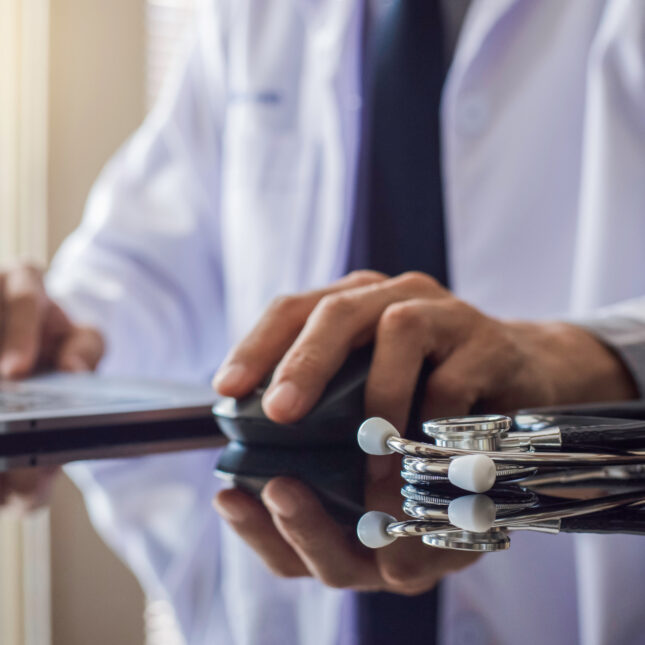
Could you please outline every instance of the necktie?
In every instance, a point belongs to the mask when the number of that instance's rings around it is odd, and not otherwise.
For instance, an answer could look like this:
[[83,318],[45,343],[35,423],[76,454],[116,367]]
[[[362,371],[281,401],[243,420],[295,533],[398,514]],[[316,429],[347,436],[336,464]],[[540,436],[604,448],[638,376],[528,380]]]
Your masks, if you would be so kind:
[[[444,232],[442,186],[440,163],[439,107],[445,69],[441,33],[441,19],[438,0],[397,0],[372,38],[366,58],[371,68],[368,72],[358,197],[350,250],[348,269],[369,268],[395,275],[408,270],[418,270],[432,275],[446,286],[448,281]],[[356,622],[359,644],[378,645],[422,641],[429,644],[436,643],[437,619],[437,589],[413,598],[382,592],[356,594]]]
[[432,275],[445,285],[448,281],[444,235],[442,185],[440,163],[439,106],[445,70],[441,32],[441,18],[438,0],[399,0],[394,3],[373,36],[367,49],[366,102],[362,143],[359,193],[352,236],[348,269],[370,268],[394,275],[409,270],[419,270]]

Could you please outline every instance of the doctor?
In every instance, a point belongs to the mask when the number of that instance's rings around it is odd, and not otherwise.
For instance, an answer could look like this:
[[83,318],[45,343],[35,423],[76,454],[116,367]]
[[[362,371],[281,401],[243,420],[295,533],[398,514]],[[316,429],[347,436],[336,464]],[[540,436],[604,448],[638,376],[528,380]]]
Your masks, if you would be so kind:
[[[475,343],[450,369],[460,386],[430,391],[429,410],[462,410],[479,397],[504,406],[503,393],[513,391],[517,402],[627,397],[645,383],[642,355],[645,306],[635,298],[645,295],[643,198],[645,147],[643,138],[645,5],[636,0],[570,2],[476,1],[469,6],[442,94],[441,140],[447,255],[452,296],[427,277],[414,274],[390,279],[360,274],[335,284],[333,298],[319,299],[346,269],[357,193],[361,120],[361,68],[365,10],[362,1],[205,2],[196,40],[157,109],[105,170],[90,197],[84,222],[56,258],[42,303],[59,302],[73,328],[82,323],[100,330],[106,349],[101,370],[200,380],[208,379],[231,345],[247,337],[230,356],[218,384],[222,392],[241,392],[256,379],[244,357],[282,363],[267,409],[275,418],[304,413],[351,342],[388,333],[432,340],[427,352],[440,359],[444,338],[456,349]],[[327,519],[290,526],[284,503],[310,501],[305,491],[279,479],[264,495],[272,515],[231,491],[218,497],[221,510],[276,572],[297,579],[276,579],[228,526],[204,510],[219,487],[211,475],[215,454],[199,452],[126,461],[79,464],[69,470],[83,490],[96,528],[130,564],[151,597],[169,599],[188,643],[335,643],[347,635],[346,592],[326,588],[307,573],[342,586],[421,592],[447,571],[467,564],[426,548],[417,557],[425,577],[413,581],[404,553],[389,581],[375,578],[371,562],[359,567]],[[487,557],[445,579],[441,591],[441,642],[637,643],[645,630],[642,614],[644,547],[639,538],[518,535],[510,552]],[[345,563],[345,580],[321,575],[325,549]],[[249,336],[245,336],[278,293],[306,293],[280,302],[278,326],[268,313]],[[406,395],[377,383],[375,367],[370,384],[397,396],[388,413],[403,415]],[[282,406],[277,386],[291,380],[307,384]],[[454,2],[445,2],[442,21],[448,33],[458,33]],[[403,378],[419,360],[415,342],[396,368]],[[578,325],[539,323],[547,318],[578,320],[613,347],[611,351]],[[326,340],[345,345],[310,360],[322,329]],[[496,364],[515,367],[486,381],[491,350]],[[384,355],[380,378],[395,365],[395,357]],[[32,339],[39,340],[49,318],[41,316]],[[481,377],[466,393],[462,374]],[[39,358],[37,341],[27,368]],[[398,303],[398,315],[383,315]],[[517,317],[532,323],[502,322]]]

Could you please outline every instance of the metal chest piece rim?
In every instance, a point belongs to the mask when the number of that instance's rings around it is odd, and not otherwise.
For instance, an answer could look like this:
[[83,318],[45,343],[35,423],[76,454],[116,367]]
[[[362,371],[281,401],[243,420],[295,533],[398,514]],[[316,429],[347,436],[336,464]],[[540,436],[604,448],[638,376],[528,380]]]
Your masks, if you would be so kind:
[[499,528],[493,528],[485,532],[481,533],[459,530],[432,533],[422,536],[423,543],[430,547],[475,552],[496,552],[506,550],[510,547],[510,538],[506,530]]

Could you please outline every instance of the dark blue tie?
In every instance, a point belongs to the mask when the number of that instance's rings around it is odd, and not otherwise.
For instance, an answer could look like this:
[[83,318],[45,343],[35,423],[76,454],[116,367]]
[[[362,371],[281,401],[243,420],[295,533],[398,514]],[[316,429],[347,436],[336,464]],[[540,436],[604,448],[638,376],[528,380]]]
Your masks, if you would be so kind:
[[372,36],[367,49],[366,95],[359,190],[348,269],[370,268],[394,275],[409,270],[419,270],[434,276],[445,285],[448,281],[444,234],[442,186],[440,159],[439,105],[445,70],[438,0],[397,0]]
[[[367,49],[366,97],[359,188],[348,269],[369,268],[395,275],[408,270],[419,270],[434,276],[444,285],[448,284],[443,214],[443,204],[440,156],[439,107],[445,70],[438,0],[397,0],[373,35]],[[437,627],[437,589],[413,598],[382,592],[356,594],[358,636],[360,645],[386,645],[409,642],[435,643]]]

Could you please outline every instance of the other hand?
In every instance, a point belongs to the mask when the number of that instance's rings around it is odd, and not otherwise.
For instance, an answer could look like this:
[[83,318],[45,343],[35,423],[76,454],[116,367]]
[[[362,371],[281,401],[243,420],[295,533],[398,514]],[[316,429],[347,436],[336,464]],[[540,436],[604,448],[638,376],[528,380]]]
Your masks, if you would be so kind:
[[[0,378],[11,379],[21,378],[41,369],[68,371],[87,371],[95,368],[103,353],[103,341],[99,332],[92,328],[76,325],[46,293],[41,271],[30,265],[21,265],[14,268],[0,272]],[[22,510],[30,510],[47,502],[57,468],[35,468],[0,473],[0,507],[9,504]]]
[[95,369],[103,353],[103,341],[99,332],[93,328],[74,324],[65,313],[46,293],[41,270],[31,265],[21,265],[12,269],[0,272],[0,378],[22,378],[41,368],[66,371],[86,371]]
[[45,506],[49,503],[56,478],[60,468],[52,466],[11,470],[0,474],[0,508],[9,508],[21,515]]

